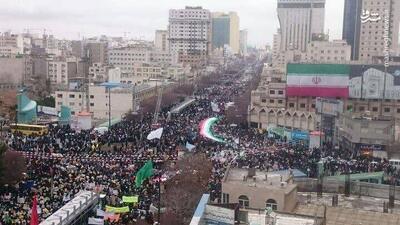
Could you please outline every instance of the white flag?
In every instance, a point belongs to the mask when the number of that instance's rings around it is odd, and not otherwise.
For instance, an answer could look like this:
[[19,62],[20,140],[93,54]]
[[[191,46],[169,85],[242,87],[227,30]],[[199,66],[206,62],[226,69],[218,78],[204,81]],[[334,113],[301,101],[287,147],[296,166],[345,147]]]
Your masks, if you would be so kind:
[[152,131],[148,134],[147,139],[147,140],[151,140],[156,138],[159,139],[161,138],[163,132],[163,128],[159,128],[159,129]]
[[239,138],[236,138],[235,140],[234,138],[234,142],[237,144],[239,144],[240,141]]
[[104,225],[104,220],[100,218],[89,217],[88,220],[88,224],[91,225]]
[[189,150],[187,151],[192,151],[196,146],[191,144],[188,142],[186,142],[186,146],[185,147]]
[[97,209],[96,211],[96,215],[99,217],[104,217],[105,213],[106,212],[100,209]]
[[220,112],[219,106],[217,104],[213,102],[211,102],[212,111],[215,112]]

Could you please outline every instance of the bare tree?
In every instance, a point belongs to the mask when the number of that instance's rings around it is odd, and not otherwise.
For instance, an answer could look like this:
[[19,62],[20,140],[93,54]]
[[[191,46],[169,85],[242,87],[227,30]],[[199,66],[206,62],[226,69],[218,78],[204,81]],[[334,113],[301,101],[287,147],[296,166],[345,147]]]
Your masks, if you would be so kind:
[[23,177],[23,172],[24,174],[27,170],[26,160],[23,155],[17,152],[13,151],[6,151],[2,156],[2,172],[0,182],[3,184],[14,184],[20,181]]
[[16,94],[17,94],[16,91],[1,91],[0,94],[0,116],[4,116],[4,117],[9,119],[13,119],[15,116],[16,110],[15,112],[15,107],[17,103]]
[[166,183],[166,192],[162,197],[168,212],[174,215],[179,222],[175,225],[188,224],[193,214],[197,204],[203,193],[207,191],[208,182],[211,176],[212,164],[206,157],[204,154],[195,154],[197,155],[192,155],[177,162],[176,169],[179,173]]

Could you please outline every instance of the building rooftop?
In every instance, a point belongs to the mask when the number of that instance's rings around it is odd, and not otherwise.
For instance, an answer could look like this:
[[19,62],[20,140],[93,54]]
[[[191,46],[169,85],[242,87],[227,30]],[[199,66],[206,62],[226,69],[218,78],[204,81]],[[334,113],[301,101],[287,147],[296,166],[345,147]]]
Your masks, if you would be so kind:
[[395,202],[395,208],[392,213],[383,213],[383,203],[389,199],[384,199],[362,196],[354,196],[346,197],[342,195],[339,195],[338,203],[338,207],[332,207],[332,194],[325,194],[325,192],[321,198],[317,198],[315,193],[311,194],[311,198],[309,203],[306,203],[307,195],[310,193],[298,193],[299,204],[293,213],[301,215],[324,217],[324,208],[326,205],[326,225],[347,225],[351,224],[364,225],[376,225],[380,224],[391,225],[400,224],[400,206],[398,201]]
[[260,211],[255,211],[249,210],[248,213],[248,220],[249,224],[264,224],[268,225],[272,224],[277,225],[314,225],[319,224],[318,222],[322,218],[317,218],[314,216],[308,216],[292,214],[279,212],[273,212],[269,215],[266,215],[265,211],[258,212]]
[[298,185],[292,183],[292,178],[289,171],[281,171],[280,173],[272,172],[268,172],[257,170],[255,170],[255,175],[253,176],[249,175],[249,169],[231,168],[227,170],[224,180],[225,185],[226,183],[235,185],[240,184],[248,184],[249,186],[265,188],[286,188],[288,193],[293,189]]

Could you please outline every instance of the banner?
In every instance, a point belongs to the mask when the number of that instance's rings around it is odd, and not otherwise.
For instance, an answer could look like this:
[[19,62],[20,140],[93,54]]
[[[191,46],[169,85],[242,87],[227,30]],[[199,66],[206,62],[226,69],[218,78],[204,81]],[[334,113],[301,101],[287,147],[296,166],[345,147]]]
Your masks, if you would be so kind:
[[120,214],[109,213],[105,213],[104,218],[105,221],[118,222],[120,218]]
[[138,203],[139,199],[139,197],[137,196],[123,196],[122,199],[123,202],[126,203]]
[[104,220],[102,218],[98,218],[90,217],[88,219],[88,224],[91,225],[104,225]]
[[126,213],[130,211],[129,208],[129,206],[121,207],[116,207],[106,206],[106,212],[119,213]]
[[287,83],[286,96],[297,96],[330,97],[334,98],[337,97],[343,97],[347,98],[349,95],[349,77],[350,69],[349,65],[333,64],[287,64]]

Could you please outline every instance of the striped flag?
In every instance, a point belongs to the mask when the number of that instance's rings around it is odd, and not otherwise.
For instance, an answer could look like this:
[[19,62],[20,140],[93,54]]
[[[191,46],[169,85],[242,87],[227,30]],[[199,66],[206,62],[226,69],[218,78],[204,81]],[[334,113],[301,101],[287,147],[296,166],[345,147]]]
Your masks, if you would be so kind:
[[287,79],[286,96],[300,96],[323,97],[342,97],[346,98],[349,97],[349,79],[350,69],[349,65],[335,64],[287,64]]

